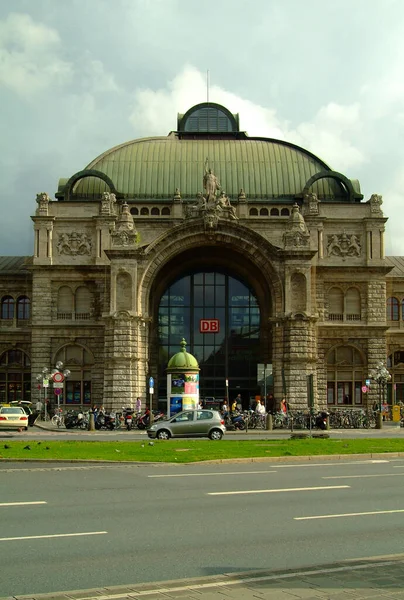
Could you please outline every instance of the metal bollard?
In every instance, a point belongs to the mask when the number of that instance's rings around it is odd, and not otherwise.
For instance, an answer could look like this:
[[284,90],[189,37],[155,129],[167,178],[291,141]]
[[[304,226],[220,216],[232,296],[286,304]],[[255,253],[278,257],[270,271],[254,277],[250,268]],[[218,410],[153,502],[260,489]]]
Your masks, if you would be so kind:
[[266,429],[269,431],[273,430],[273,417],[271,413],[268,413],[266,419]]
[[91,431],[95,431],[95,423],[94,412],[90,412],[89,421],[89,425],[88,430]]
[[326,418],[326,430],[330,430],[331,429],[330,424],[330,418],[328,415]]
[[378,411],[376,415],[376,424],[375,428],[378,429],[382,429],[383,425],[383,417],[382,412]]

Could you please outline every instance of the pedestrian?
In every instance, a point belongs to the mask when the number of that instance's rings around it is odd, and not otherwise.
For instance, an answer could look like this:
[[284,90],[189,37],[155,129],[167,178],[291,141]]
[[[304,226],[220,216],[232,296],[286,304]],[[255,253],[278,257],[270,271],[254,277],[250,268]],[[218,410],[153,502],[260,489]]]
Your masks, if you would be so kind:
[[289,406],[287,402],[285,397],[283,397],[281,401],[280,409],[283,414],[286,415],[289,409]]
[[222,409],[222,414],[225,416],[227,416],[228,412],[227,400],[226,402],[226,399],[223,403],[222,407],[221,411]]
[[236,412],[238,407],[238,404],[242,405],[242,403],[241,394],[238,394],[234,400],[231,407],[231,412]]
[[276,409],[276,401],[273,395],[271,393],[267,395],[267,399],[266,406],[268,413],[274,414]]
[[137,397],[136,402],[136,413],[140,413],[141,411],[141,398],[139,397]]
[[257,401],[255,411],[256,413],[261,415],[265,415],[265,407],[258,398]]
[[36,410],[37,416],[42,416],[43,408],[43,404],[41,400],[38,400],[36,404]]

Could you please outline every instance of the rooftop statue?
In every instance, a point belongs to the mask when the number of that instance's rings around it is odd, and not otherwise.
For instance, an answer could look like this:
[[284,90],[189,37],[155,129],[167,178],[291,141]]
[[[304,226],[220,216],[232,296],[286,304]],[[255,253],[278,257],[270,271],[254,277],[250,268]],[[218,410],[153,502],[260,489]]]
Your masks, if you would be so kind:
[[213,200],[215,200],[217,192],[221,187],[218,179],[210,168],[208,170],[205,165],[205,172],[203,180],[203,184],[206,191],[206,198],[208,203]]

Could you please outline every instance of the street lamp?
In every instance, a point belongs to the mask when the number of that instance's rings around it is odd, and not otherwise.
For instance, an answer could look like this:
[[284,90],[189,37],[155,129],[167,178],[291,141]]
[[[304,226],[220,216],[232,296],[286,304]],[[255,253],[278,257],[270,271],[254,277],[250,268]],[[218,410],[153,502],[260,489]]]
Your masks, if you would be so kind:
[[370,373],[369,378],[373,379],[378,385],[378,395],[379,399],[378,404],[378,422],[377,427],[381,429],[382,423],[382,406],[384,403],[387,383],[391,378],[390,374],[383,362],[379,362],[376,367]]
[[62,361],[58,361],[55,366],[56,368],[51,371],[51,377],[53,381],[54,392],[57,397],[58,414],[60,417],[60,395],[64,387],[64,382],[66,378],[70,376],[71,373],[69,369],[63,369],[64,365]]
[[49,370],[46,366],[42,370],[41,374],[40,374],[36,376],[36,381],[37,379],[39,386],[41,383],[44,390],[44,414],[45,422],[47,419],[47,392],[49,385]]

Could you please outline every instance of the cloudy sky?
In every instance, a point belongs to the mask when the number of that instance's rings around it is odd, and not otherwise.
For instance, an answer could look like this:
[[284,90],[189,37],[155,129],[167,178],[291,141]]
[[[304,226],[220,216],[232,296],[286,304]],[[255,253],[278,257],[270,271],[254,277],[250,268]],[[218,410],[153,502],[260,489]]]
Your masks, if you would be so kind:
[[359,180],[366,200],[373,193],[383,194],[383,210],[390,219],[387,227],[386,254],[404,255],[403,215],[404,203],[404,0],[191,0],[0,0],[0,178],[2,190],[0,241],[0,255],[32,254],[33,242],[31,218],[36,208],[36,192],[47,191],[54,198],[59,178],[71,176],[108,148],[136,137],[165,134],[176,128],[176,114],[206,99],[206,71],[210,74],[210,99],[240,114],[241,128],[250,134],[281,138],[303,146],[322,158],[334,169]]

